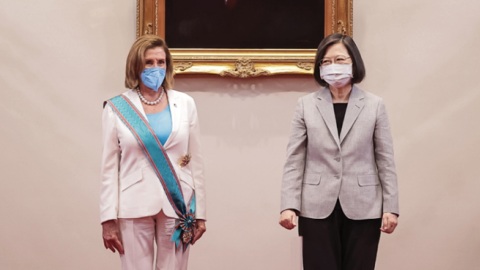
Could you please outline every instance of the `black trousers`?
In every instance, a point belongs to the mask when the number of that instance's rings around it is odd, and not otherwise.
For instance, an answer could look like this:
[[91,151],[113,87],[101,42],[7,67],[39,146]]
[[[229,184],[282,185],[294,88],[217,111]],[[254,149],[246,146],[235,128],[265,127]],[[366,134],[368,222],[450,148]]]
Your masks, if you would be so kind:
[[324,219],[312,219],[303,217],[299,217],[299,233],[303,238],[303,258],[304,270],[374,270],[380,236],[381,218],[364,220],[352,220],[347,218],[342,210],[338,199],[335,208],[331,215]]

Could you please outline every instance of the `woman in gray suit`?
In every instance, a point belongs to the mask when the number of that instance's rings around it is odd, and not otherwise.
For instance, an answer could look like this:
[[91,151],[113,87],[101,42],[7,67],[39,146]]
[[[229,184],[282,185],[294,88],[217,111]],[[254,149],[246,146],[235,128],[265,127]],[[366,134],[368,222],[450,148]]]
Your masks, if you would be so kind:
[[365,76],[365,68],[359,50],[354,42],[349,36],[336,33],[324,38],[316,51],[314,78],[323,87],[318,91],[300,98],[294,114],[284,170],[281,194],[281,210],[280,225],[287,229],[293,229],[296,225],[296,216],[299,216],[299,233],[303,238],[303,261],[305,270],[365,270],[374,269],[380,235],[380,231],[392,234],[398,223],[397,218],[399,213],[397,180],[393,152],[393,145],[389,122],[383,100],[379,97],[358,88],[355,84],[361,82]]

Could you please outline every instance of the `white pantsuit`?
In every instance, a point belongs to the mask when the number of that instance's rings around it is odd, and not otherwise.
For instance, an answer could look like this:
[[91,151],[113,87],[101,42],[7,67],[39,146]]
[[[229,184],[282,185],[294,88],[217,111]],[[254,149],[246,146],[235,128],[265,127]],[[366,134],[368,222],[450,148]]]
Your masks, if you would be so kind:
[[119,224],[126,255],[121,255],[122,269],[127,270],[137,269],[141,270],[146,269],[153,269],[154,259],[154,238],[157,246],[157,251],[156,270],[168,270],[172,269],[179,270],[187,270],[189,248],[182,252],[177,252],[175,248],[175,243],[171,241],[173,230],[175,226],[175,219],[168,217],[161,211],[158,215],[140,218],[124,219],[119,219]]
[[[103,134],[103,148],[101,177],[100,210],[101,222],[118,219],[124,243],[125,254],[122,258],[123,269],[151,270],[153,261],[153,242],[156,236],[159,251],[157,269],[166,269],[171,270],[186,269],[188,253],[182,254],[173,252],[175,245],[170,240],[175,220],[179,218],[173,209],[159,180],[134,136],[108,104],[104,109],[102,126]],[[185,203],[189,201],[194,191],[196,198],[196,218],[206,220],[205,182],[203,168],[203,160],[200,143],[200,131],[195,103],[191,97],[183,93],[173,90],[166,90],[172,118],[172,132],[165,143],[164,148],[177,174],[183,192]],[[130,90],[122,94],[128,98],[143,115],[147,119],[139,97],[135,91]],[[179,160],[188,154],[192,155],[188,165],[181,167]],[[173,265],[173,261],[184,260]],[[143,265],[150,260],[150,266]]]

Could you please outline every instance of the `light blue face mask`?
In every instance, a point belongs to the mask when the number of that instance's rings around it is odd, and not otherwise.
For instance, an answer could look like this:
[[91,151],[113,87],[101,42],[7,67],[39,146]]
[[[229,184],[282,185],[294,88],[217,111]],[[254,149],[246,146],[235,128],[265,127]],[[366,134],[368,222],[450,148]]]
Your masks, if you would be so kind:
[[153,67],[151,68],[144,69],[144,70],[141,74],[141,78],[144,85],[153,90],[157,92],[159,88],[162,84],[165,78],[166,72],[166,70],[162,68],[158,67]]

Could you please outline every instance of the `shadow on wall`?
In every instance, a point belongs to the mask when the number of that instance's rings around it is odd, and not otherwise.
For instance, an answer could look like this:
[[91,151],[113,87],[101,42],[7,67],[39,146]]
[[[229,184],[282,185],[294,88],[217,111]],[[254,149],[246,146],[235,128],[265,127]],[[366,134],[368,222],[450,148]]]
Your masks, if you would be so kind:
[[320,88],[311,76],[282,76],[264,77],[245,79],[220,77],[216,76],[184,75],[175,77],[175,88],[192,96],[196,100],[203,136],[210,136],[215,137],[217,143],[225,143],[233,147],[238,147],[266,145],[270,139],[277,137],[288,138],[291,121],[298,98],[308,93],[316,91]]
[[318,90],[320,86],[316,84],[313,75],[288,75],[266,76],[242,79],[241,78],[223,77],[216,75],[177,75],[175,78],[175,89],[184,92],[203,92],[227,94],[232,97],[250,97],[266,95],[281,92],[310,92]]

